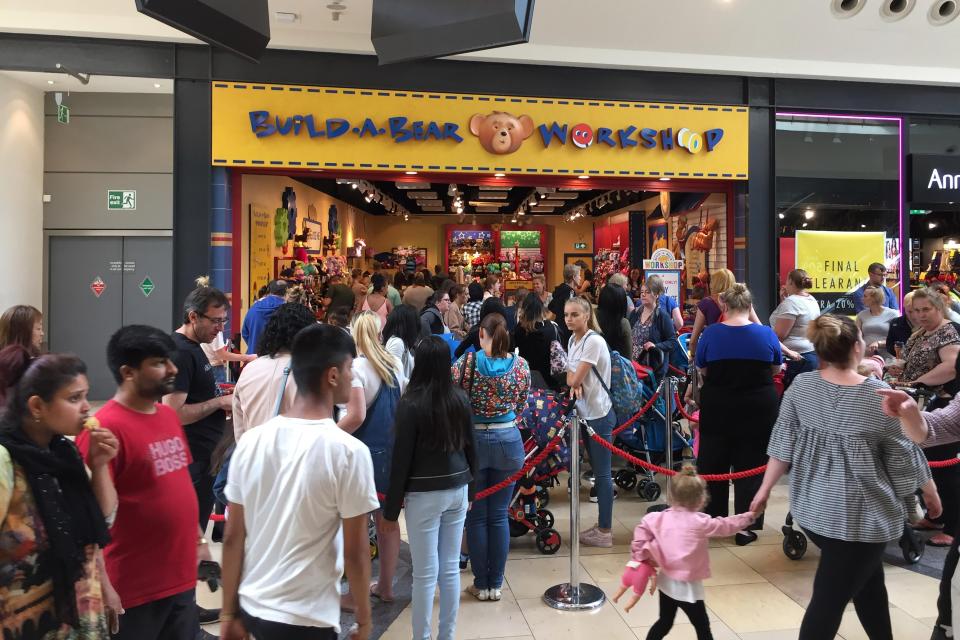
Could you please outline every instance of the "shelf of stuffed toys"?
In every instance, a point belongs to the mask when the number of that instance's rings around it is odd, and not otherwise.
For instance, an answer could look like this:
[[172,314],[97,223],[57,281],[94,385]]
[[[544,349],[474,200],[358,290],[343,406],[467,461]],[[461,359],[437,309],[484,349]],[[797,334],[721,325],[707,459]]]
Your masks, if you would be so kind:
[[452,273],[462,268],[464,280],[482,279],[494,271],[493,265],[496,261],[493,232],[491,226],[477,226],[445,225],[446,235],[445,258],[445,265],[447,272]]
[[603,248],[598,250],[594,257],[594,290],[595,298],[599,296],[599,292],[606,283],[610,275],[617,273],[621,273],[628,274],[630,269],[629,256],[629,248],[621,248],[615,244],[615,246],[610,248]]

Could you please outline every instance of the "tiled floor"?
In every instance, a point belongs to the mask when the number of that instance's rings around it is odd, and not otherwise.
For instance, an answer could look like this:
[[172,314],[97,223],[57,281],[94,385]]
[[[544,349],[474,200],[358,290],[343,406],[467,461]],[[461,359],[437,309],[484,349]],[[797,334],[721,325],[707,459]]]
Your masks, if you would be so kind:
[[[544,605],[541,596],[548,587],[569,580],[569,507],[565,490],[556,488],[549,506],[565,544],[555,556],[542,556],[536,549],[532,536],[512,539],[502,602],[479,602],[463,592],[456,636],[463,640],[499,639],[504,640],[643,640],[657,617],[657,598],[646,596],[627,614],[621,605],[609,602],[593,612],[559,612]],[[732,539],[714,540],[710,549],[712,577],[704,583],[713,634],[716,640],[795,640],[805,607],[809,601],[819,553],[812,543],[804,559],[792,562],[783,555],[780,529],[787,512],[786,486],[779,486],[771,499],[765,527],[756,543],[746,547],[736,547]],[[924,640],[929,637],[936,612],[937,580],[897,567],[887,566],[886,579],[895,639]],[[614,503],[615,545],[612,549],[583,549],[580,562],[582,580],[599,586],[609,595],[617,588],[622,568],[628,557],[632,529],[650,506],[628,491]],[[410,608],[406,608],[382,637],[386,640],[404,640],[410,637]],[[866,637],[851,605],[844,617],[838,638],[859,640]],[[696,638],[693,629],[681,612],[677,615],[677,623],[668,637],[680,640]],[[583,529],[595,522],[597,506],[584,500],[580,506]],[[216,606],[218,598],[202,587],[199,601],[206,606]],[[470,575],[468,571],[463,576],[465,587]],[[215,634],[216,626],[206,628]]]

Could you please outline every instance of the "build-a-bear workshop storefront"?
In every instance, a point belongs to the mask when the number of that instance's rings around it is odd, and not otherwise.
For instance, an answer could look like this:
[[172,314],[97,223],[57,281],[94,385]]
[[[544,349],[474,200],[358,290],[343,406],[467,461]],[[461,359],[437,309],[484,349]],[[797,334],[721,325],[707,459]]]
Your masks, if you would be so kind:
[[580,264],[598,291],[610,273],[635,269],[663,274],[669,294],[688,304],[701,295],[703,274],[744,263],[743,229],[734,228],[733,197],[735,183],[748,178],[748,112],[743,106],[622,102],[214,82],[212,90],[212,157],[215,168],[231,186],[233,291],[243,296],[236,312],[247,309],[265,283],[280,276],[302,280],[305,287],[316,286],[315,269],[349,275],[355,269],[372,272],[376,264],[390,279],[437,267],[464,283],[499,274],[507,298],[520,287],[532,289],[541,275],[549,291],[561,281],[564,264]]

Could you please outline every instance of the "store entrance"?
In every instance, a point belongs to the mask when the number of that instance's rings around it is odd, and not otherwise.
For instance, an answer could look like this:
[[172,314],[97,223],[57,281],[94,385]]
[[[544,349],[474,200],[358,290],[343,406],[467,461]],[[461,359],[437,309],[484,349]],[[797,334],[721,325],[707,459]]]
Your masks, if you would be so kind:
[[946,282],[953,290],[957,290],[957,281],[960,276],[960,203],[945,203],[932,205],[912,204],[910,210],[910,250],[909,254],[910,284],[911,290],[937,282]]
[[268,280],[284,276],[309,285],[314,265],[349,278],[355,269],[368,274],[378,269],[400,284],[418,272],[440,273],[464,284],[498,275],[507,303],[519,289],[531,290],[541,277],[548,292],[561,282],[564,264],[579,264],[591,283],[584,292],[594,298],[613,271],[640,277],[643,264],[657,250],[666,250],[688,266],[667,285],[681,302],[695,299],[702,274],[721,268],[734,269],[732,182],[667,180],[635,181],[589,177],[555,178],[540,176],[433,174],[418,172],[336,174],[324,171],[294,172],[244,171],[233,169],[234,251],[240,255],[240,271],[234,274],[234,290],[246,293],[242,310]]

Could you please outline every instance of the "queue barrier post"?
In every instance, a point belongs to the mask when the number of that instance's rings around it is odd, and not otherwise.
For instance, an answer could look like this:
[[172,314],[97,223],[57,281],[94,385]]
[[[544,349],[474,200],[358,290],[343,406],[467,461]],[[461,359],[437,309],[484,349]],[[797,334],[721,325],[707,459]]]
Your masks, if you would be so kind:
[[580,516],[580,449],[581,419],[575,410],[571,417],[571,425],[575,427],[569,430],[570,444],[570,490],[571,502],[570,535],[570,582],[555,585],[547,589],[543,596],[544,602],[552,608],[569,611],[590,610],[602,606],[606,599],[604,592],[595,585],[580,583],[579,544]]

